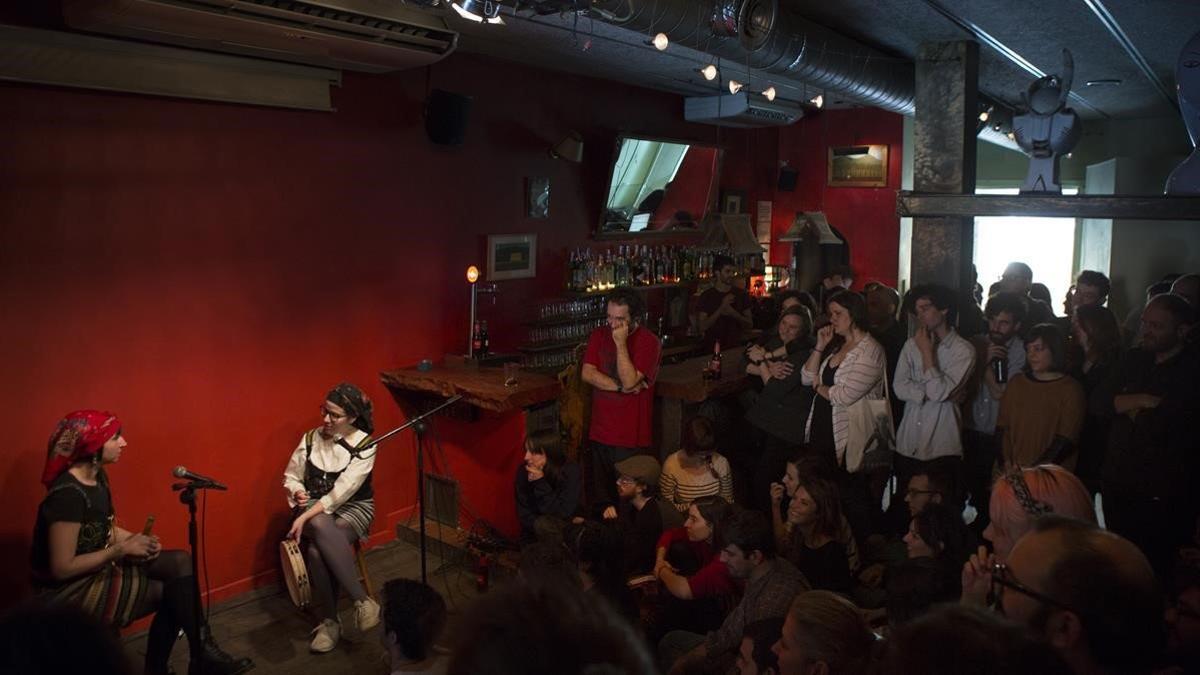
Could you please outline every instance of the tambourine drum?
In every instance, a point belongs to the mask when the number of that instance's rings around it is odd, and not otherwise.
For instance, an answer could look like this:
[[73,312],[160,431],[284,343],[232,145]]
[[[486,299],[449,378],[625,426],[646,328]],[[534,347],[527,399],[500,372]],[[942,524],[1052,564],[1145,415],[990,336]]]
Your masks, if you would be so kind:
[[281,541],[280,546],[281,565],[286,586],[293,603],[303,610],[311,603],[311,586],[303,554],[298,543],[290,537]]

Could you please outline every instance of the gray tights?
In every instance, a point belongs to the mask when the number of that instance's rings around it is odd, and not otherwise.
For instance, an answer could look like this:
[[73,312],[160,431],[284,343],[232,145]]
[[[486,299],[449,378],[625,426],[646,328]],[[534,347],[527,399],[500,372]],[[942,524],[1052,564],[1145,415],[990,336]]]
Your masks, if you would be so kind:
[[337,620],[337,596],[339,587],[344,588],[355,601],[366,599],[367,595],[359,580],[352,546],[358,535],[348,522],[325,513],[320,513],[305,523],[303,534],[307,541],[304,550],[305,561],[311,585],[315,611],[320,619]]

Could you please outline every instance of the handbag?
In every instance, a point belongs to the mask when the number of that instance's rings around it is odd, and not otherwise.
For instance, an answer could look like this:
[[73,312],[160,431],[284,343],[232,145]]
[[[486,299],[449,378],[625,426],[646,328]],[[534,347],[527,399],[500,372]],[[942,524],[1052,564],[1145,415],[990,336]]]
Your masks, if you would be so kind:
[[844,468],[850,473],[885,471],[892,468],[896,445],[896,434],[888,396],[889,388],[886,364],[883,371],[884,398],[880,399],[861,398],[847,408],[848,422],[848,432],[847,445],[843,458]]

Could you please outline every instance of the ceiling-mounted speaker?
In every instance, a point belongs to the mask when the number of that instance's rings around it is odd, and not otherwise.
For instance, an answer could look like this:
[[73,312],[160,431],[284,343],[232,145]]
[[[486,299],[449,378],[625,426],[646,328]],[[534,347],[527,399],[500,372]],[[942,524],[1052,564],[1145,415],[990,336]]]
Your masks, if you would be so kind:
[[784,192],[793,192],[796,187],[798,179],[798,171],[790,166],[784,166],[780,168],[777,183],[777,190]]
[[434,144],[456,146],[463,144],[472,101],[471,97],[434,88],[430,93],[426,106],[425,124],[428,137]]

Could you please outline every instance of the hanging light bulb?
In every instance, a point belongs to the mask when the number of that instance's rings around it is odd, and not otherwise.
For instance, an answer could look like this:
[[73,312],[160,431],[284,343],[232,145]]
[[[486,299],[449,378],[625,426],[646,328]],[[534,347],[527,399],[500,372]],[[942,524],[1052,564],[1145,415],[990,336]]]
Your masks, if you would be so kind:
[[979,114],[979,119],[981,122],[985,122],[988,120],[989,116],[989,111],[984,111]]
[[716,66],[710,63],[697,71],[708,81],[713,81],[718,76],[719,72]]
[[1010,131],[1005,135],[1011,140],[1015,140],[1015,136],[1014,132]]
[[669,45],[669,38],[665,33],[659,32],[654,37],[650,43],[659,51],[665,51]]
[[744,85],[740,82],[736,80],[731,79],[728,83],[728,87],[731,94],[736,94],[742,89]]
[[763,92],[762,90],[762,95],[769,101],[774,101],[776,97],[776,89],[772,86],[768,86]]
[[823,107],[824,102],[824,98],[822,94],[819,94],[811,99],[810,98],[810,103],[819,109]]

